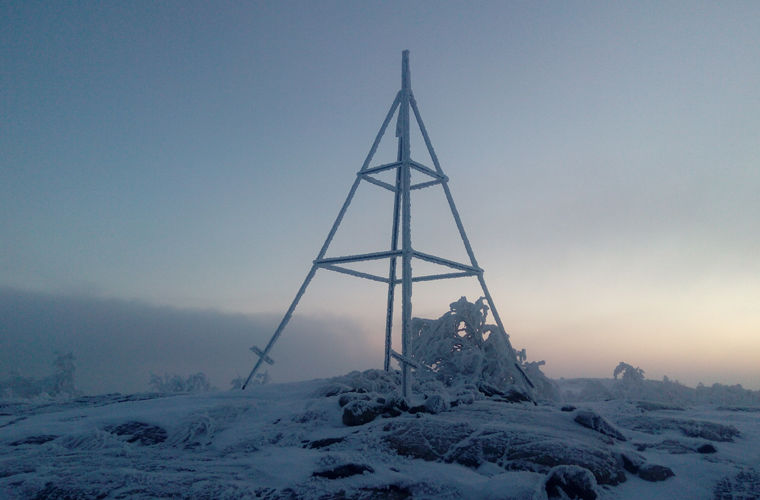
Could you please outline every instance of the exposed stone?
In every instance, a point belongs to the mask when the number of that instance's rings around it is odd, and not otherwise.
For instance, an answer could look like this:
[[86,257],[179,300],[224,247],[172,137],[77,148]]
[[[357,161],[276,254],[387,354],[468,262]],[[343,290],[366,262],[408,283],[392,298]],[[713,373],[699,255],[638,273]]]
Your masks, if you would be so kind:
[[92,489],[85,490],[77,488],[73,488],[65,485],[59,486],[51,482],[47,482],[43,489],[39,490],[33,498],[33,500],[74,500],[97,499],[102,499],[107,497],[109,493],[99,491]]
[[397,485],[396,483],[382,486],[369,488],[361,488],[362,494],[360,497],[363,500],[404,500],[409,498],[413,498],[413,494],[409,487]]
[[638,473],[641,466],[645,464],[645,458],[637,454],[629,452],[625,453],[621,453],[620,457],[623,468],[627,471],[634,474]]
[[671,469],[665,466],[653,464],[644,464],[639,468],[638,475],[644,480],[652,482],[663,481],[675,475]]
[[487,397],[496,401],[513,403],[528,402],[535,403],[529,396],[524,393],[512,388],[505,392],[500,390],[492,385],[486,383],[482,383],[477,386],[480,392]]
[[685,444],[681,442],[676,440],[671,440],[669,439],[653,445],[646,445],[647,448],[652,448],[672,454],[681,454],[694,453],[695,451],[692,447]]
[[136,421],[131,421],[115,426],[106,426],[105,430],[115,435],[125,437],[127,442],[132,443],[138,442],[143,445],[154,445],[166,441],[168,435],[166,430],[158,426]]
[[335,438],[327,438],[316,440],[309,442],[307,446],[308,448],[317,449],[324,448],[337,443],[343,442],[345,438],[339,437]]
[[626,476],[617,459],[608,449],[599,447],[590,446],[580,442],[561,442],[551,438],[547,439],[539,435],[524,436],[529,441],[524,444],[511,447],[502,466],[507,469],[525,470],[543,472],[555,466],[562,465],[577,465],[591,471],[599,484],[616,485],[626,481]]
[[506,470],[522,470],[538,472],[547,472],[553,467],[560,465],[578,465],[591,471],[599,484],[615,485],[625,481],[625,474],[618,458],[605,448],[573,440],[558,441],[552,436],[521,431],[502,429],[482,430],[477,432],[466,424],[442,422],[430,417],[421,420],[400,419],[382,429],[388,433],[382,438],[388,446],[399,454],[430,461],[454,462],[472,468],[477,468],[488,461]]
[[626,427],[630,429],[651,434],[659,434],[666,430],[680,430],[685,436],[721,442],[732,442],[734,437],[741,435],[735,427],[714,422],[697,420],[670,418],[664,418],[649,416],[637,416],[639,417],[622,419],[618,423],[622,426]]
[[389,432],[383,438],[387,445],[398,454],[430,461],[442,460],[453,447],[472,433],[474,429],[463,423],[451,424],[427,420],[423,422],[416,420],[400,419],[383,429]]
[[18,446],[28,444],[35,445],[39,445],[53,440],[57,438],[57,435],[33,435],[20,440],[15,441],[10,443],[10,446]]
[[435,394],[428,397],[425,401],[423,405],[428,413],[435,414],[445,411],[450,407],[448,403],[441,395]]
[[317,395],[325,397],[330,397],[349,392],[353,390],[350,386],[343,383],[336,382],[322,387],[317,391]]
[[552,468],[549,472],[543,483],[543,488],[546,493],[546,497],[550,499],[556,498],[567,499],[596,500],[599,496],[597,487],[597,483],[592,473],[588,470],[584,468],[572,465],[562,465]]
[[373,473],[374,469],[368,465],[349,463],[324,470],[313,472],[312,476],[317,477],[323,477],[329,479],[338,479],[366,473]]
[[711,444],[707,443],[702,445],[697,448],[697,452],[704,454],[709,454],[716,453],[717,449]]
[[572,405],[565,405],[561,407],[561,411],[564,412],[571,412],[576,410],[576,407]]
[[369,400],[369,396],[365,395],[360,395],[356,393],[347,393],[341,394],[338,400],[339,406],[342,407],[346,406],[349,403],[353,401],[358,399],[365,400]]
[[602,417],[595,413],[589,410],[582,410],[577,412],[574,418],[575,422],[576,422],[583,426],[605,435],[621,441],[626,441],[625,436],[611,424]]
[[640,401],[636,403],[636,407],[644,411],[657,411],[661,410],[680,411],[686,410],[680,406],[667,403],[651,401]]
[[362,400],[354,400],[344,407],[342,419],[343,424],[349,426],[356,426],[363,425],[370,422],[383,412],[383,407],[373,402]]
[[730,425],[719,424],[714,422],[690,420],[685,420],[678,423],[678,427],[686,436],[699,438],[721,442],[733,442],[733,438],[740,434],[736,428]]

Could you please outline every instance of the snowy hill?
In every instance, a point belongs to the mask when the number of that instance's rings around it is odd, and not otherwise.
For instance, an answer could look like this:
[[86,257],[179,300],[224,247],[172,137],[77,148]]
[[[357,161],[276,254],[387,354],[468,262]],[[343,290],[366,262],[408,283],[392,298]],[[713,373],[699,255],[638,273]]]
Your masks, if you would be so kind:
[[260,385],[241,391],[175,395],[164,394],[106,395],[55,402],[3,401],[0,405],[0,497],[10,499],[165,498],[544,498],[564,487],[583,498],[735,498],[759,498],[760,481],[760,407],[681,406],[629,400],[596,401],[587,403],[534,403],[482,387],[464,385],[454,388],[416,386],[417,399],[410,408],[395,395],[396,375],[367,370],[336,378],[297,383]]

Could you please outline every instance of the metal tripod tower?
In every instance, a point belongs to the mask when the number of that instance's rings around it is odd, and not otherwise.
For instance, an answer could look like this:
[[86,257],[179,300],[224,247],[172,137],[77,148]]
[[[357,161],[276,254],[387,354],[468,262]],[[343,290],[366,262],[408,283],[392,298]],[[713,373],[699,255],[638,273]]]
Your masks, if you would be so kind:
[[[259,358],[242,387],[245,388],[263,363],[274,364],[269,353],[291,318],[300,300],[318,269],[325,269],[388,284],[388,292],[385,341],[384,370],[390,370],[391,357],[399,362],[402,372],[402,394],[406,399],[411,391],[411,368],[418,368],[419,364],[411,358],[412,284],[416,282],[476,276],[501,333],[506,333],[466,234],[448,185],[448,179],[441,168],[423,122],[411,88],[409,65],[409,50],[402,52],[402,84],[386,116],[370,150],[326,239],[302,285],[269,342],[263,350],[256,347],[250,348]],[[326,253],[338,229],[359,185],[363,180],[394,193],[393,223],[390,250],[371,253],[325,258]],[[411,238],[411,191],[441,185],[470,262],[465,264],[413,250]],[[396,134],[398,142],[397,160],[392,163],[370,166],[374,155],[389,124],[398,111]],[[410,111],[413,114],[433,164],[431,168],[411,159],[410,142]],[[402,339],[401,354],[393,349],[391,339],[395,288],[400,284],[402,294]],[[389,259],[389,272],[387,277],[361,272],[341,266],[342,264],[382,259]],[[413,277],[412,259],[418,259],[450,268],[451,272]],[[395,185],[376,178],[375,174],[394,170],[396,174]],[[411,183],[412,168],[431,179],[415,184]],[[397,259],[401,258],[401,280],[397,275]],[[399,231],[401,236],[401,245],[399,249]]]

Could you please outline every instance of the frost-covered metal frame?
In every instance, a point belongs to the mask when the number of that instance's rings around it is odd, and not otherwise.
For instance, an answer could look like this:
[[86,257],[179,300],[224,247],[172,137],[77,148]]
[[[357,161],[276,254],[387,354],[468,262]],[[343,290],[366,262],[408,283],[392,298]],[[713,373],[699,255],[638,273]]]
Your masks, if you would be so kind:
[[[477,278],[499,329],[507,335],[484,279],[483,270],[479,267],[448,185],[449,180],[442,170],[426,129],[411,89],[409,65],[409,50],[402,52],[402,85],[385,118],[366,158],[309,272],[273,335],[264,349],[250,348],[259,357],[242,387],[245,388],[263,363],[274,364],[268,355],[291,318],[299,302],[319,268],[387,284],[388,290],[385,341],[384,370],[389,371],[392,358],[399,362],[402,373],[402,396],[407,399],[411,392],[411,368],[419,369],[420,365],[410,355],[412,308],[411,297],[412,283],[473,276]],[[324,257],[345,215],[361,180],[394,192],[393,226],[389,251],[385,251],[336,257]],[[414,250],[411,241],[411,191],[436,186],[441,185],[470,262],[465,264]],[[398,110],[396,136],[398,140],[397,162],[370,167],[371,162],[391,120]],[[411,159],[410,142],[410,111],[413,113],[433,164],[432,168]],[[396,285],[401,285],[402,297],[402,329],[401,354],[392,348],[392,328]],[[387,277],[363,272],[341,266],[343,264],[382,259],[389,259],[389,272]],[[418,259],[450,268],[453,272],[413,276],[412,259]],[[373,174],[396,170],[396,185],[374,178]],[[432,180],[411,184],[411,169],[426,175]],[[397,258],[401,258],[401,278],[397,276]],[[399,249],[399,234],[402,243]]]

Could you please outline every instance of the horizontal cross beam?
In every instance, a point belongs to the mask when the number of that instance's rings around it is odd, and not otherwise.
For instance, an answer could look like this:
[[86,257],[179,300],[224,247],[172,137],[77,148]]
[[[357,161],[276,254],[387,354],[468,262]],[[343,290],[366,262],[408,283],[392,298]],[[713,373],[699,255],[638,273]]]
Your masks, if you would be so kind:
[[413,256],[429,262],[442,265],[456,269],[473,273],[474,274],[480,274],[484,272],[481,268],[470,266],[446,259],[417,251],[413,251]]
[[313,263],[318,266],[322,266],[324,264],[338,264],[342,263],[382,259],[402,255],[402,250],[393,250],[395,251],[376,252],[372,253],[360,254],[339,257],[325,258],[314,260]]
[[410,160],[409,164],[413,168],[434,178],[439,179],[443,179],[445,176],[426,166],[422,164],[412,160]]
[[329,264],[317,264],[318,267],[329,270],[353,276],[367,279],[384,283],[389,283],[389,279],[385,277],[382,277],[371,274],[358,271],[342,267]]
[[432,186],[443,183],[448,181],[448,177],[443,177],[445,178],[429,181],[423,182],[410,186],[410,190],[414,190],[426,188]]
[[[449,279],[476,276],[478,273],[471,271],[462,271],[464,272],[448,273],[443,273],[439,274],[414,277],[412,279],[413,282],[433,281],[434,280]],[[401,282],[398,278],[396,281],[397,284]]]
[[402,165],[402,162],[399,161],[372,167],[362,170],[361,170],[356,174],[372,174],[377,173],[395,168],[396,168]]
[[390,184],[375,178],[369,174],[361,173],[359,174],[362,178],[362,179],[373,184],[384,188],[395,193],[397,189],[396,187]]

